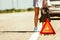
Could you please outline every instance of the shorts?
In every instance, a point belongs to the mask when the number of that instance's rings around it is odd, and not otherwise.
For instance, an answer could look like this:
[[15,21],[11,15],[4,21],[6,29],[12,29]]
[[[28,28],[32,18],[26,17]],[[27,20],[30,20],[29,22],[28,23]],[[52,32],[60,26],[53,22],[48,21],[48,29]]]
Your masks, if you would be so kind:
[[[42,8],[42,6],[43,0],[33,0],[33,6],[36,7]],[[47,5],[50,6],[51,6],[50,0],[47,0]]]
[[42,4],[43,0],[33,0],[33,6],[36,7],[42,8]]

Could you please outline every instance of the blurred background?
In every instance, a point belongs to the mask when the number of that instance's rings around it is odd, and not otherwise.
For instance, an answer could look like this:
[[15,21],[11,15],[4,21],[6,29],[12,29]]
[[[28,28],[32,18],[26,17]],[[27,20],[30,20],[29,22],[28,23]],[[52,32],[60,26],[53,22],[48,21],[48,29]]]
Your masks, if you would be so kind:
[[[29,40],[31,38],[32,34],[36,32],[33,32],[34,26],[34,13],[33,8],[34,10],[33,5],[33,0],[0,0],[0,40]],[[60,40],[60,23],[59,25],[60,22],[60,0],[51,0],[52,7],[50,12],[52,16],[51,18],[53,19],[54,17],[54,20],[51,20],[51,24],[56,33],[56,35],[39,35],[38,40],[48,40],[46,39],[51,40]],[[59,20],[55,20],[55,18],[58,19],[59,19]],[[40,13],[39,15],[41,16]],[[31,31],[32,31],[32,32],[31,33]]]
[[28,11],[32,11],[33,9],[33,0],[0,0],[0,13],[4,13],[7,12],[5,13],[10,12],[21,12]]

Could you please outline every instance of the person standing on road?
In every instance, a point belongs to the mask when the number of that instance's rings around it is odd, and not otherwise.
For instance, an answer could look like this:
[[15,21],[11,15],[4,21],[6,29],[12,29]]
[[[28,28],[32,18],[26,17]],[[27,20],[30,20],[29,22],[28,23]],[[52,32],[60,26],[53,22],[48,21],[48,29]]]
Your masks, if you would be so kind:
[[35,28],[34,26],[34,31],[37,31],[38,20],[39,12],[39,10],[41,14],[41,11],[42,7],[51,6],[50,1],[51,0],[33,0],[34,11],[35,13],[34,18],[34,22]]

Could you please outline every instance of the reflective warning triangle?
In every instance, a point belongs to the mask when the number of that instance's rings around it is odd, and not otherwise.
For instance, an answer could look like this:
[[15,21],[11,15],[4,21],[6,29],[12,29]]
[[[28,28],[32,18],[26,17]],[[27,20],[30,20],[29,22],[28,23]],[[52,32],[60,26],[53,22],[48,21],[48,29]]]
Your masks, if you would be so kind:
[[40,34],[56,34],[50,23],[48,19],[46,19],[46,21],[42,28],[42,31],[41,29]]

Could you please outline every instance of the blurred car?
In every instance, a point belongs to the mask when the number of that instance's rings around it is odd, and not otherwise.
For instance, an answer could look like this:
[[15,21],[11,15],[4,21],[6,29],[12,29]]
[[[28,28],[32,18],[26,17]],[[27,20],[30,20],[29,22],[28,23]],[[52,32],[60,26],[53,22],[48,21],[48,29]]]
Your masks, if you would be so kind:
[[50,16],[53,17],[55,16],[60,17],[60,0],[50,0],[52,6],[49,8],[50,12]]

